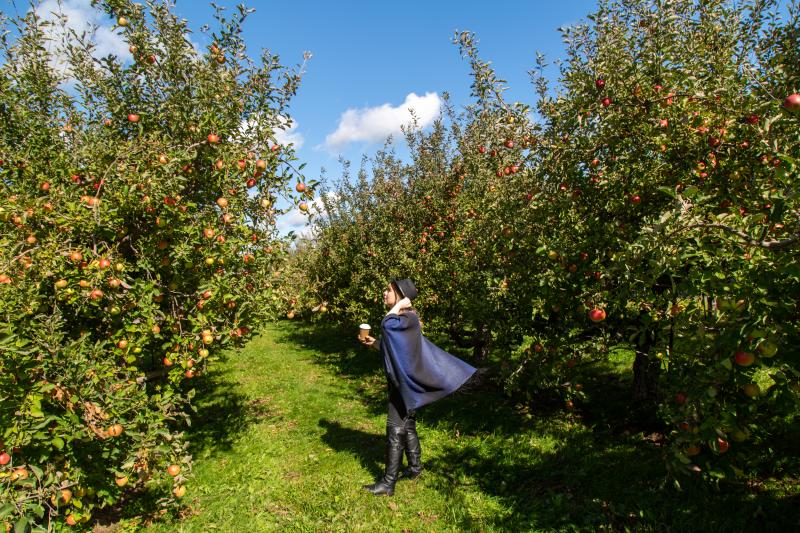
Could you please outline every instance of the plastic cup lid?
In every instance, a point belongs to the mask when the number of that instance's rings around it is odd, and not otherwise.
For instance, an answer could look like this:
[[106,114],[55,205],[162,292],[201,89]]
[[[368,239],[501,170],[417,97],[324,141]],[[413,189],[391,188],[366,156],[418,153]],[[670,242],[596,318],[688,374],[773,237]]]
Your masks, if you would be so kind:
[[369,325],[367,324],[360,324],[359,328],[360,327],[362,329],[371,329]]

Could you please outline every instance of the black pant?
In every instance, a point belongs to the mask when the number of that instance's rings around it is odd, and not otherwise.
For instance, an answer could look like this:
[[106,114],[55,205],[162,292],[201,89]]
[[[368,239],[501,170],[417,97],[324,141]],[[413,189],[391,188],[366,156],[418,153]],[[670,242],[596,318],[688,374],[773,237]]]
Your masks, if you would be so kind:
[[410,413],[413,418],[413,412],[409,413],[406,409],[402,397],[397,389],[389,381],[388,409],[387,422],[387,426],[403,427],[407,418],[408,418]]

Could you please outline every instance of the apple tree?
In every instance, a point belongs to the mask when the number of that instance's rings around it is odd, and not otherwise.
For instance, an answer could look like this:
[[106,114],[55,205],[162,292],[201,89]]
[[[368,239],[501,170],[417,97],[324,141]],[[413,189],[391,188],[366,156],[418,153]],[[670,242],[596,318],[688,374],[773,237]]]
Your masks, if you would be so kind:
[[225,348],[239,346],[260,322],[274,315],[274,287],[264,286],[286,252],[274,226],[279,196],[297,204],[295,181],[302,182],[291,147],[277,145],[274,133],[291,122],[287,107],[298,86],[301,70],[282,67],[277,56],[265,51],[257,62],[248,57],[240,32],[248,11],[242,8],[230,17],[217,11],[218,28],[206,49],[197,48],[185,22],[176,17],[169,2],[93,1],[128,44],[132,62],[114,56],[98,57],[89,35],[56,31],[33,10],[20,19],[4,19],[0,81],[0,390],[0,522],[18,529],[86,523],[95,508],[111,505],[128,492],[155,491],[164,506],[183,496],[192,465],[184,428],[191,411],[192,383]]

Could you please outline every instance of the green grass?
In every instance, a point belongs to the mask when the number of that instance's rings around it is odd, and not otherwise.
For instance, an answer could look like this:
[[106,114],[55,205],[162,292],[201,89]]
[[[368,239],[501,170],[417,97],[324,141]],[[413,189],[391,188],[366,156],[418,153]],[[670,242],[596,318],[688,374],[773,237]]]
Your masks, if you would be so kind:
[[284,321],[266,330],[262,336],[198,381],[200,399],[195,424],[190,430],[196,465],[182,511],[153,520],[155,506],[144,502],[124,510],[123,518],[102,530],[193,531],[538,531],[740,531],[753,528],[795,530],[800,526],[798,483],[770,481],[759,488],[690,486],[680,493],[667,484],[658,446],[626,426],[627,381],[625,355],[617,353],[612,364],[585,379],[586,403],[573,414],[543,404],[524,414],[499,392],[454,395],[421,410],[418,421],[425,471],[419,480],[398,483],[394,497],[375,497],[360,488],[380,475],[384,464],[385,385],[378,353],[358,346],[352,334]]

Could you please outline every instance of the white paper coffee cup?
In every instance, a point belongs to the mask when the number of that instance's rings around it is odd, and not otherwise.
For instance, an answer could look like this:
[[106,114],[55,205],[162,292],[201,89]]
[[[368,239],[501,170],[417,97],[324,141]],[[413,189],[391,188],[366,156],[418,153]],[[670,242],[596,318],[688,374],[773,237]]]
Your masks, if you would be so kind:
[[365,339],[369,336],[370,330],[371,329],[370,325],[363,323],[365,324],[360,324],[359,338],[364,339]]

